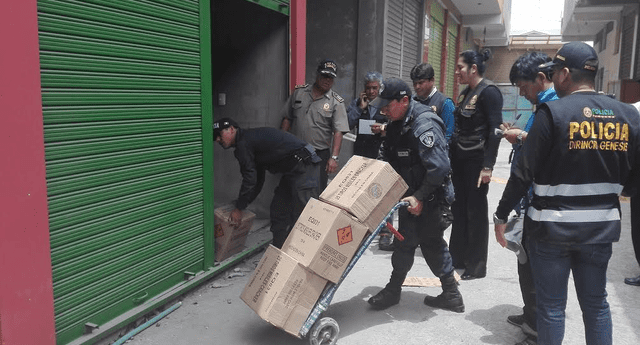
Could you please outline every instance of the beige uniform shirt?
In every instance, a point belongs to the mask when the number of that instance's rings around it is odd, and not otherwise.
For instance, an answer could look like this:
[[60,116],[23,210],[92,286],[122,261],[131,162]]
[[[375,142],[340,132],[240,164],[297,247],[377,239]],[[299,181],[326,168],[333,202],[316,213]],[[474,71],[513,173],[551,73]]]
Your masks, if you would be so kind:
[[333,133],[337,131],[345,133],[349,131],[348,121],[343,99],[334,91],[330,90],[321,97],[314,101],[312,95],[312,85],[304,85],[302,86],[297,86],[293,93],[289,98],[286,103],[283,116],[291,121],[291,132],[299,138],[310,144],[317,150],[330,149],[333,136]]

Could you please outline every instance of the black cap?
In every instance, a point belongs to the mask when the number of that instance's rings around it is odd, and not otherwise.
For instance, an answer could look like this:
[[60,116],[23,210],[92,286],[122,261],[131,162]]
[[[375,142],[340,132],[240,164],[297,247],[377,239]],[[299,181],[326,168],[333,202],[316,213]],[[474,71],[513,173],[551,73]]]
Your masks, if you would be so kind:
[[371,105],[379,109],[385,106],[395,99],[395,100],[399,100],[406,96],[411,96],[411,90],[407,83],[402,80],[398,78],[393,77],[384,80],[381,86],[380,94],[375,100],[371,102]]
[[239,128],[238,124],[233,120],[230,118],[223,118],[214,122],[213,126],[214,134],[214,139],[215,139],[219,136],[221,131],[227,128],[232,126],[235,128]]
[[593,47],[590,46],[583,42],[576,41],[564,44],[557,52],[552,61],[539,65],[540,70],[549,67],[559,65],[573,69],[584,70],[596,72],[598,68],[598,57],[596,52]]
[[337,77],[337,64],[332,60],[323,60],[319,65],[317,69],[317,72],[321,74],[328,75],[334,78]]
[[410,77],[414,82],[418,80],[428,80],[434,78],[435,73],[433,68],[431,64],[426,63],[422,63],[413,67],[410,73]]

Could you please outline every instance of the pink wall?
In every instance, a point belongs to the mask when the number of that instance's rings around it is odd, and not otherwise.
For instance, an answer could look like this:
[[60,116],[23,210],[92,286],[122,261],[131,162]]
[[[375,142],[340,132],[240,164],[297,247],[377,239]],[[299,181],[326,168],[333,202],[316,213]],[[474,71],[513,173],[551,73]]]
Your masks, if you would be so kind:
[[55,344],[55,334],[47,201],[45,174],[42,112],[41,101],[36,0],[1,0],[0,5],[0,101],[0,236],[0,345],[44,345]]

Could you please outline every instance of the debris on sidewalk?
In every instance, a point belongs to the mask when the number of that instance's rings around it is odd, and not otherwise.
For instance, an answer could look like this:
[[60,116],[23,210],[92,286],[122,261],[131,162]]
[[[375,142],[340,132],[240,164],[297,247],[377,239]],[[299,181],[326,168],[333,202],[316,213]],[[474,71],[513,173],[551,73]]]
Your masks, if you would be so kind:
[[217,282],[210,285],[210,288],[221,288],[228,287],[234,285],[231,283],[227,283],[221,284],[223,283],[217,283]]
[[[428,278],[426,277],[406,277],[402,285],[412,287],[440,287],[441,285],[439,278],[435,277]],[[454,271],[454,276],[457,282],[461,279],[458,273]]]

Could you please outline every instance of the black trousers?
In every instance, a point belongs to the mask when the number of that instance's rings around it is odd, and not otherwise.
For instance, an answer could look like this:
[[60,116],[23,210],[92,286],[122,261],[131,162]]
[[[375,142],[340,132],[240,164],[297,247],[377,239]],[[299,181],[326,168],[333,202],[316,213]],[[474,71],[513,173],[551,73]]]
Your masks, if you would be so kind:
[[630,204],[631,216],[631,232],[632,242],[637,262],[640,264],[640,196],[636,196],[631,198]]
[[328,174],[326,170],[326,166],[329,159],[331,155],[330,153],[330,149],[326,149],[322,150],[316,150],[316,154],[323,160],[318,164],[320,165],[319,169],[319,193],[322,193],[326,187],[328,183]]
[[[521,264],[518,260],[518,274],[521,293],[524,304],[523,311],[524,317],[528,325],[531,326],[534,331],[537,331],[536,322],[537,313],[536,302],[536,293],[533,275],[529,259],[525,264]],[[523,236],[523,240],[522,247],[525,248],[526,236]]]
[[419,245],[424,258],[434,275],[441,277],[451,273],[453,268],[447,244],[443,237],[443,233],[449,224],[442,224],[440,215],[441,211],[439,203],[434,200],[423,205],[423,211],[420,216],[411,215],[404,207],[399,210],[399,232],[405,237],[404,241],[394,240],[394,251],[391,258],[393,268],[390,280],[385,288],[395,293],[400,293],[402,285],[414,262],[415,250]]
[[273,235],[273,239],[272,243],[276,248],[281,248],[293,226],[310,198],[318,198],[320,193],[318,188],[319,184],[319,178],[320,164],[306,164],[300,161],[291,171],[283,174],[277,187],[274,192],[274,196],[271,202],[270,209],[271,231]]
[[486,273],[488,250],[489,227],[487,194],[489,188],[488,184],[483,184],[478,188],[477,183],[483,163],[483,154],[482,149],[472,153],[465,151],[452,149],[452,178],[455,194],[455,200],[452,206],[453,222],[449,245],[453,262],[454,268],[464,268],[466,273],[479,277],[484,277]]
[[357,136],[354,146],[353,154],[369,158],[376,159],[378,155],[380,146],[382,142],[382,138],[378,135],[369,135],[363,134]]

